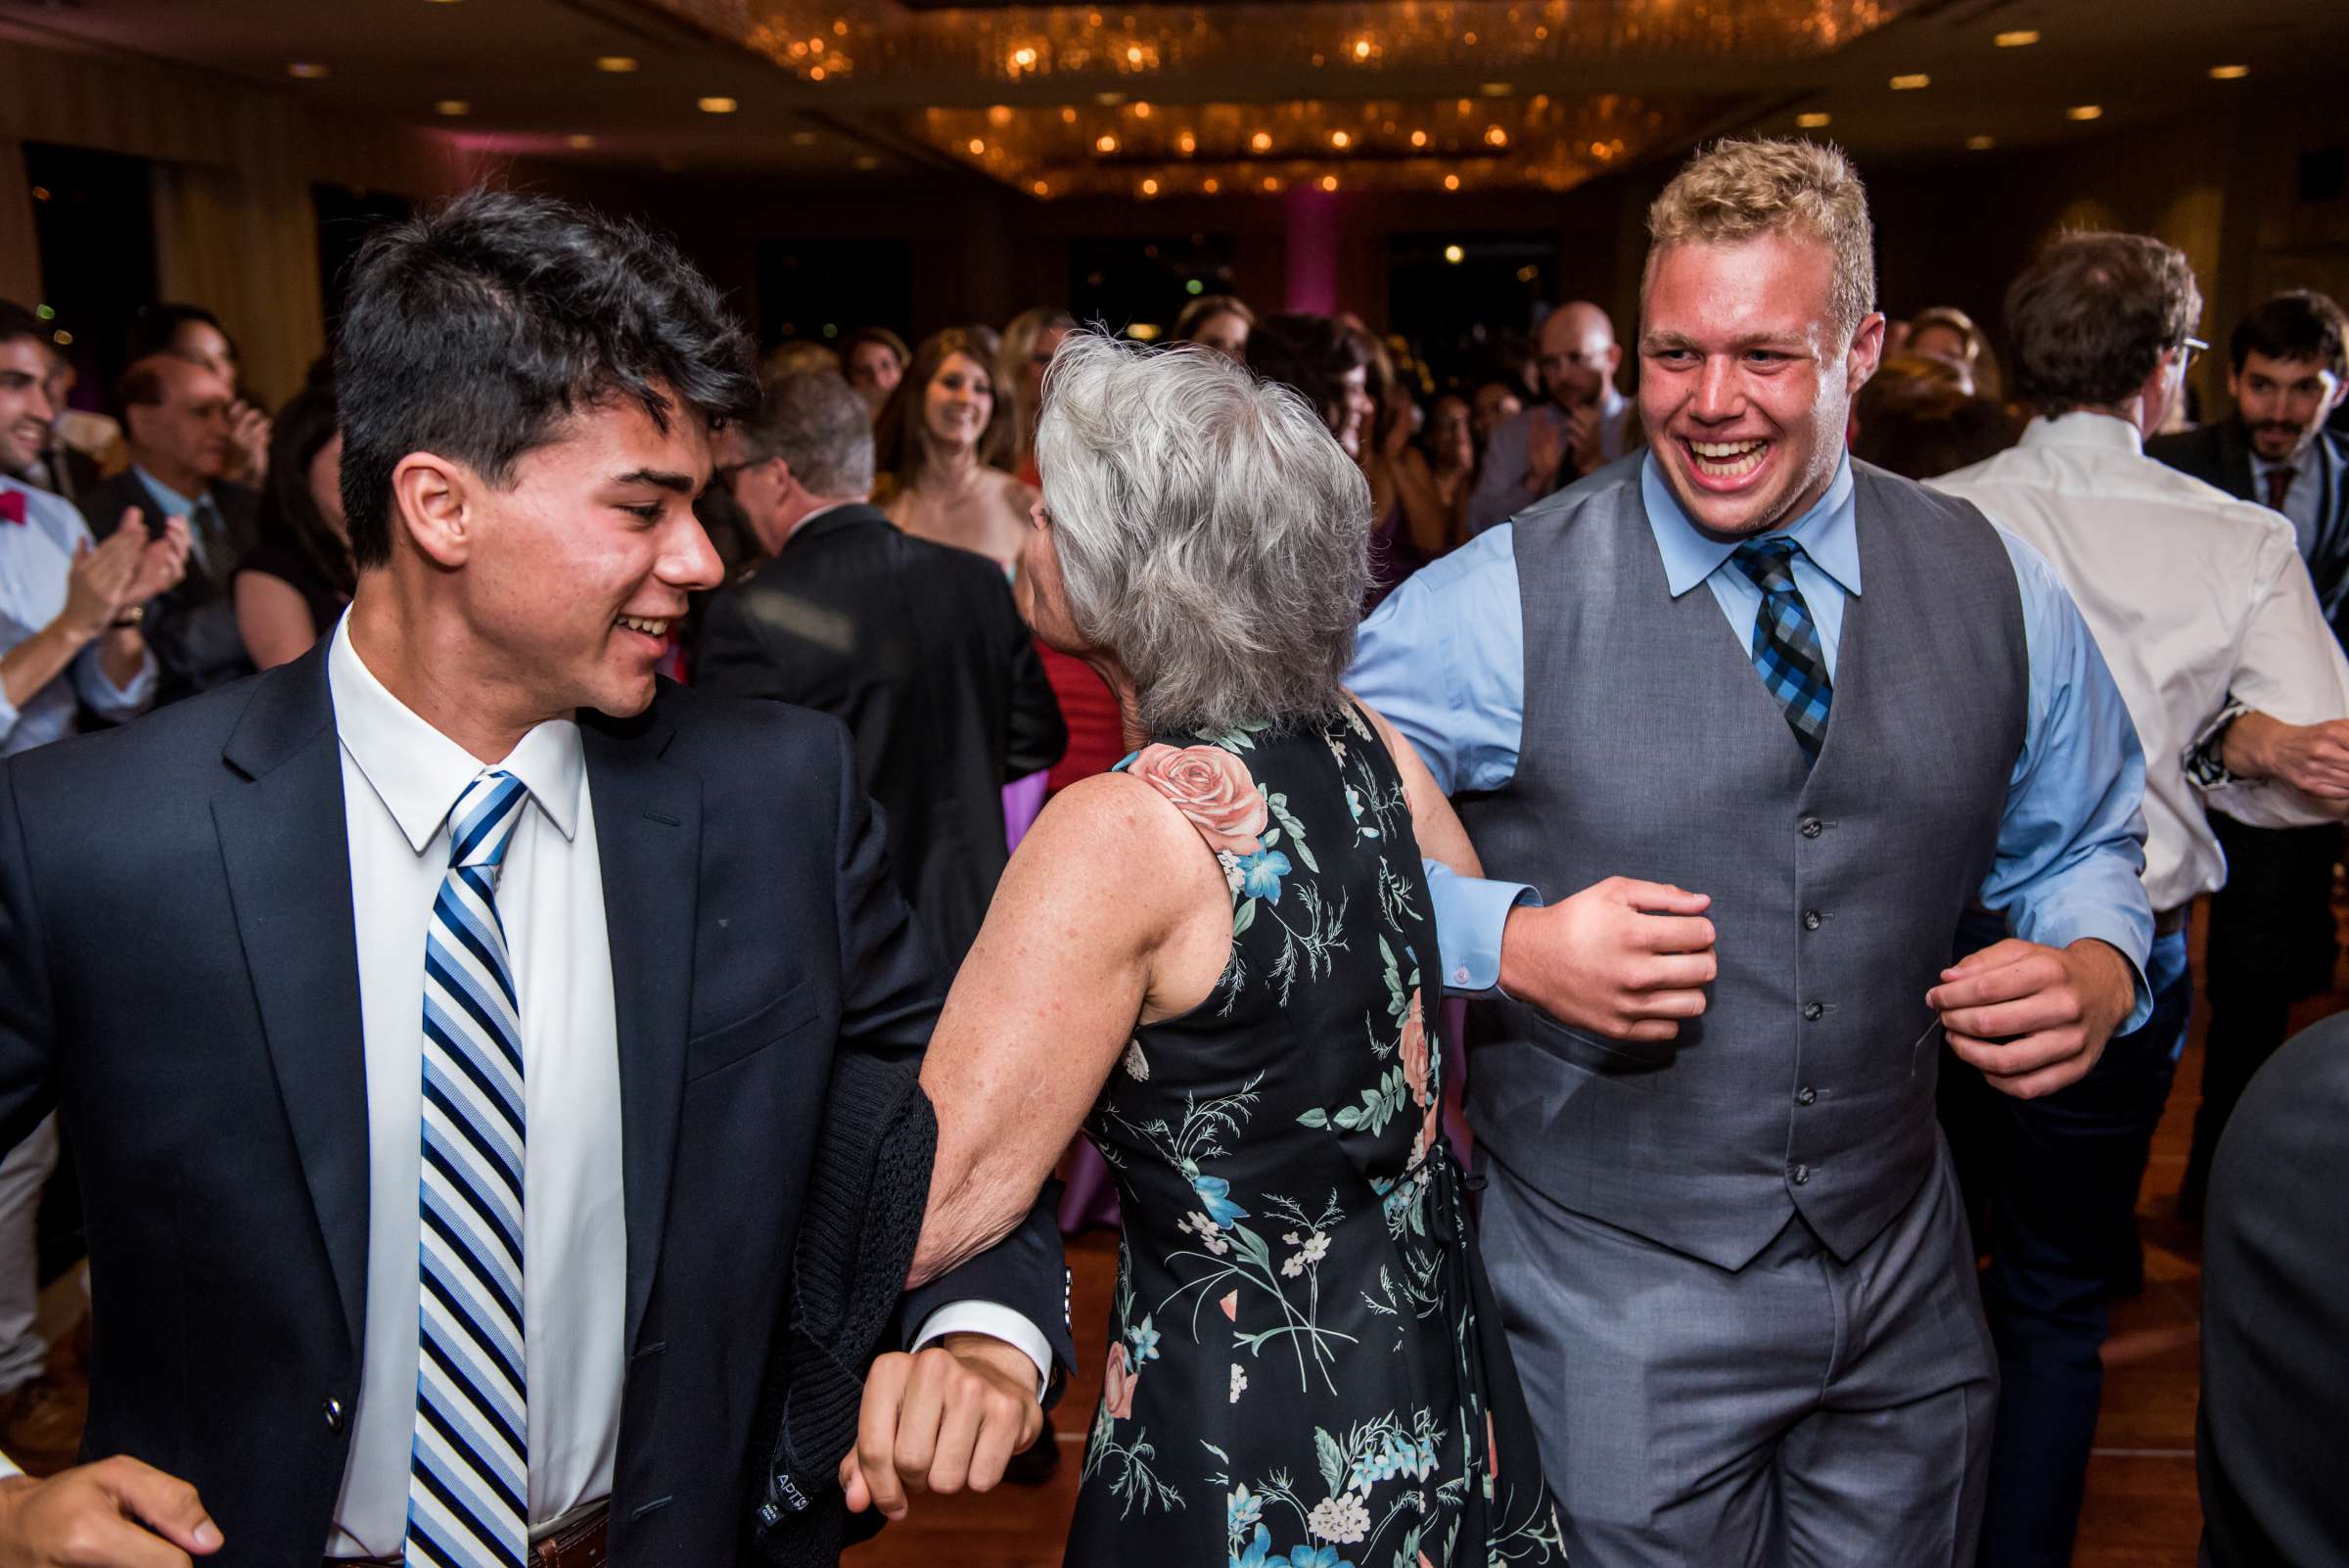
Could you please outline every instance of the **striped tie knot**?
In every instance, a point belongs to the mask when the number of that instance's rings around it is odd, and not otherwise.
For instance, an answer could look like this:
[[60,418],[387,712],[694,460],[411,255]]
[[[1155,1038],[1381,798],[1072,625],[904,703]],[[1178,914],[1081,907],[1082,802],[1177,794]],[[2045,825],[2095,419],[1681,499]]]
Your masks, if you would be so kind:
[[1799,547],[1792,539],[1781,535],[1763,539],[1750,540],[1738,547],[1732,558],[1735,565],[1766,595],[1791,593],[1795,586],[1791,569],[1791,558]]
[[482,772],[466,789],[450,812],[451,867],[484,868],[494,883],[519,819],[519,807],[528,798],[528,789],[517,777],[501,769]]

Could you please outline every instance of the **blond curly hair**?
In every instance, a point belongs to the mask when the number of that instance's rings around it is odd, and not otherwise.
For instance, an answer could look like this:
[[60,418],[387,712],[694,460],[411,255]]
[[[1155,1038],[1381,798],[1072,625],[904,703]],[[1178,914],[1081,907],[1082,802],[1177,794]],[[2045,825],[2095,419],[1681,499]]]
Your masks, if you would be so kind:
[[1731,139],[1703,148],[1653,202],[1646,216],[1650,243],[1641,299],[1661,252],[1679,243],[1732,243],[1765,235],[1795,234],[1817,239],[1828,245],[1834,261],[1830,297],[1831,323],[1846,344],[1875,305],[1872,227],[1863,184],[1845,154],[1831,145],[1797,139]]

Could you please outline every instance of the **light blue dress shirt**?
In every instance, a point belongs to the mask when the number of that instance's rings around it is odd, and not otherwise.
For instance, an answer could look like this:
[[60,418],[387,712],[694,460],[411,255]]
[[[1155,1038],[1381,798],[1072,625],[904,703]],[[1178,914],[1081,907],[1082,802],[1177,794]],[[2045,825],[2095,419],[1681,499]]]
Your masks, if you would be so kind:
[[[22,492],[25,498],[27,521],[21,525],[0,523],[0,654],[5,654],[48,625],[64,610],[74,549],[91,537],[86,524],[71,503],[0,475],[0,491]],[[73,732],[77,700],[108,720],[124,721],[145,711],[153,696],[157,670],[152,653],[127,687],[116,687],[106,674],[98,642],[83,648],[63,674],[17,707],[0,688],[0,757],[8,757],[62,738]]]
[[191,572],[211,571],[210,552],[225,547],[222,514],[208,495],[189,497],[164,484],[142,467],[133,464],[132,471],[161,507],[161,513],[144,519],[151,527],[170,517],[184,517],[189,523]]
[[[2152,911],[2142,887],[2144,761],[2124,701],[2069,594],[2039,552],[2000,530],[2020,589],[2029,669],[2025,742],[2012,769],[1995,862],[1980,899],[2024,939],[2055,947],[2095,937],[2116,947],[2137,969],[2137,1001],[2126,1029],[2138,1028],[2151,1008],[2143,972],[2153,934]],[[1446,793],[1497,791],[1515,775],[1523,725],[1524,633],[1512,525],[1503,523],[1413,576],[1363,624],[1347,685],[1409,738]],[[1781,532],[1799,543],[1791,571],[1819,630],[1830,676],[1835,671],[1848,598],[1863,593],[1854,484],[1847,459],[1819,502]],[[1517,901],[1575,891],[1462,878],[1432,860],[1426,866],[1451,991],[1487,992],[1497,983],[1502,923]],[[1763,603],[1759,588],[1727,563],[1737,545],[1701,534],[1678,505],[1651,455],[1641,467],[1642,497],[1674,598],[1703,583],[1745,647]]]

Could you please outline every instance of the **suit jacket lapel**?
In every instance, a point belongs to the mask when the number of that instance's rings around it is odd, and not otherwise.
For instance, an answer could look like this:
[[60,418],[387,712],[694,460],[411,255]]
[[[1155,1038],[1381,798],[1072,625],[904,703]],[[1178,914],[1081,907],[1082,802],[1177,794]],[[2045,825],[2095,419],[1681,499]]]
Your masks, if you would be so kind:
[[701,834],[701,782],[697,774],[661,760],[672,733],[656,709],[637,721],[617,722],[582,714],[582,735],[598,842],[615,992],[620,1073],[627,1271],[624,1344],[634,1352],[659,1260],[678,1132],[690,1009]]
[[351,1351],[360,1345],[365,1285],[370,1172],[361,1006],[341,759],[327,678],[327,643],[323,639],[312,653],[262,677],[223,756],[238,775],[214,795],[212,808],[238,928],[266,1039],[343,1308]]

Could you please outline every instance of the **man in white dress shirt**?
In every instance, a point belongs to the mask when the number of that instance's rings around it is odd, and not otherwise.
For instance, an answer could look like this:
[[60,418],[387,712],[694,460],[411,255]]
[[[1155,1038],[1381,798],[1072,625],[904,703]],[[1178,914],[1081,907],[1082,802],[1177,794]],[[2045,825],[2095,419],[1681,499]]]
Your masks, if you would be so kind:
[[2287,521],[2142,455],[2179,390],[2202,300],[2184,255],[2147,236],[2080,233],[2059,240],[2012,285],[2005,305],[2018,393],[2038,412],[2016,448],[1934,482],[2035,547],[2052,564],[2082,611],[2125,698],[2146,756],[2146,892],[2156,911],[2156,942],[2146,970],[2156,1003],[2150,1022],[2112,1042],[2087,1080],[2041,1100],[2000,1100],[1990,1108],[1990,1227],[1979,1239],[1995,1260],[1984,1283],[2003,1385],[1981,1562],[2001,1568],[2069,1563],[2097,1407],[2106,1294],[2139,1276],[2135,1200],[2193,1006],[2185,942],[2188,904],[2226,880],[2226,863],[2207,811],[2269,827],[2325,822],[2349,811],[2349,671],[2326,623]]
[[[662,242],[550,201],[481,192],[377,235],[356,265],[339,354],[345,494],[361,579],[348,617],[311,656],[116,731],[0,767],[0,1147],[57,1105],[82,1153],[98,1344],[84,1454],[116,1455],[44,1481],[0,1481],[0,1562],[149,1565],[225,1550],[229,1561],[496,1566],[736,1561],[766,1481],[760,1405],[793,1296],[795,1247],[835,1063],[917,1061],[944,980],[887,879],[879,830],[837,723],[786,706],[697,699],[655,678],[688,592],[716,585],[720,567],[691,509],[712,472],[712,428],[755,398],[746,345],[709,285]],[[899,1424],[911,1482],[989,1485],[1040,1423],[1037,1396],[1067,1358],[1062,1274],[1047,1203],[1020,1235],[904,1307],[923,1350]]]

